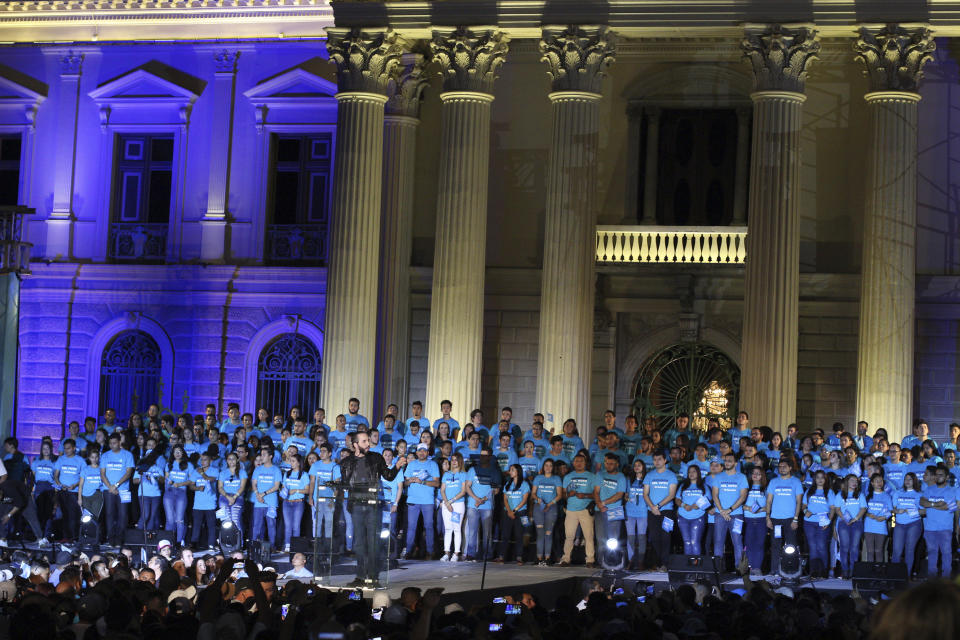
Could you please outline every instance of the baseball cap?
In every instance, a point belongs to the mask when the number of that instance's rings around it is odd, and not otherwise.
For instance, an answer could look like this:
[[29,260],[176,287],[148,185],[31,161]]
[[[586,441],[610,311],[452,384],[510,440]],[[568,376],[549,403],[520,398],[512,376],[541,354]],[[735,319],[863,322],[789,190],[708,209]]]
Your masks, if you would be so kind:
[[416,449],[417,451],[424,450],[429,450],[429,449],[428,445],[421,443],[422,444],[418,444]]
[[172,547],[172,545],[170,541],[165,539],[159,541],[157,547],[158,551],[164,547]]

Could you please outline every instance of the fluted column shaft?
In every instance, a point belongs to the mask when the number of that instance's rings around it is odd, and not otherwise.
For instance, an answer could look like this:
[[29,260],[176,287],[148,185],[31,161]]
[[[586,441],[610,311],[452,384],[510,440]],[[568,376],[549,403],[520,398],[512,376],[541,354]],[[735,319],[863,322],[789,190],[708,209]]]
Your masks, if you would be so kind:
[[556,426],[573,417],[582,430],[588,428],[590,413],[590,379],[593,342],[596,170],[599,141],[599,94],[579,91],[563,91],[550,94],[554,119],[546,185],[547,191],[536,398],[537,410],[553,416]]
[[408,385],[410,326],[410,291],[409,278],[412,235],[415,173],[416,136],[419,119],[404,115],[386,115],[384,130],[384,146],[381,241],[380,285],[378,306],[377,377],[373,408],[378,412],[391,401],[401,407],[408,406]]
[[752,95],[754,103],[752,151],[750,177],[748,254],[746,266],[743,332],[741,406],[749,410],[753,422],[780,430],[795,421],[797,391],[799,264],[800,132],[804,94],[786,91],[759,91]]
[[384,110],[386,96],[372,93],[351,92],[337,94],[338,107],[332,212],[331,219],[323,358],[324,375],[321,386],[321,400],[328,411],[338,412],[345,408],[348,397],[358,397],[362,407],[372,406],[374,381],[380,237]]
[[441,94],[442,108],[435,258],[433,273],[426,397],[425,406],[437,408],[444,399],[453,402],[455,415],[463,424],[470,411],[479,406],[482,353],[489,149],[490,112],[493,95],[472,91],[451,91]]
[[916,231],[917,127],[919,93],[889,91],[869,93],[866,97],[871,119],[871,146],[867,161],[867,187],[864,232],[859,331],[857,419],[868,421],[872,428],[886,428],[893,443],[908,434],[912,417],[913,379]]

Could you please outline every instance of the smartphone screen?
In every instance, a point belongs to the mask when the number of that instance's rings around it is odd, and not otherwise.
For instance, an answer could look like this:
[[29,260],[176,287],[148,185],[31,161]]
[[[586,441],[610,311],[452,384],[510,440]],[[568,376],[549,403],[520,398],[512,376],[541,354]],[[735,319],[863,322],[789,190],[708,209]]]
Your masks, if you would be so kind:
[[618,601],[617,603],[616,601],[616,607],[623,607],[627,606],[627,603],[622,601]]
[[521,605],[513,604],[507,604],[505,608],[505,615],[517,615],[521,613]]
[[377,621],[381,620],[383,608],[377,608],[372,610],[372,619]]
[[503,627],[503,623],[490,623],[489,626],[489,631],[492,632],[496,632],[501,631]]
[[642,603],[646,601],[646,596],[638,596],[637,599],[637,601]]
[[502,597],[494,597],[492,601],[495,604],[499,604],[506,603],[506,598]]
[[614,589],[612,593],[615,595],[623,595],[625,590],[621,587],[617,587],[619,588]]
[[285,620],[289,612],[290,606],[289,604],[284,604],[281,608],[281,620]]
[[351,591],[348,595],[349,600],[358,601],[362,599],[362,594],[358,591]]

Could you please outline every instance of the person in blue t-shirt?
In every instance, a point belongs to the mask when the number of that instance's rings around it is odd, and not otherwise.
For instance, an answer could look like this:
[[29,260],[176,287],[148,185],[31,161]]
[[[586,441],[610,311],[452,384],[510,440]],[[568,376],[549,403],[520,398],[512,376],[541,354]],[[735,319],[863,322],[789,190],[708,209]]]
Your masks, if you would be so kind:
[[510,466],[518,463],[518,458],[515,451],[511,445],[511,435],[508,433],[501,433],[498,440],[499,447],[494,450],[494,455],[502,472],[506,475]]
[[156,449],[156,439],[150,436],[147,440],[148,453],[139,462],[134,474],[133,480],[139,489],[141,515],[139,522],[140,529],[144,531],[156,531],[160,529],[160,518],[162,503],[162,492],[165,474],[165,461]]
[[[467,515],[465,552],[467,561],[474,561],[481,553],[483,558],[490,557],[493,552],[492,538],[494,502],[502,482],[502,475],[492,456],[489,445],[481,448],[481,454],[467,472],[466,488],[467,494]],[[481,528],[483,532],[483,550],[479,545],[479,536]]]
[[[939,575],[949,577],[951,573],[952,557],[951,542],[955,524],[955,514],[957,510],[957,497],[956,490],[948,485],[949,472],[941,466],[935,470],[935,484],[924,487],[919,504],[925,509],[924,526],[924,536],[927,546],[928,579]],[[938,558],[941,565],[938,572]]]
[[517,462],[524,471],[524,478],[530,483],[539,472],[542,466],[542,459],[535,454],[535,444],[528,440],[523,442],[523,455],[518,458]]
[[357,431],[357,427],[361,425],[365,426],[369,432],[370,427],[369,422],[366,417],[358,413],[360,406],[359,400],[356,398],[350,398],[348,402],[348,412],[346,416],[346,426],[348,432],[353,433]]
[[550,438],[550,448],[544,457],[544,460],[549,459],[553,461],[556,466],[556,462],[562,462],[569,467],[571,467],[571,461],[564,451],[563,445],[564,443],[563,437],[559,435],[555,435]]
[[440,561],[451,562],[458,562],[460,553],[462,549],[462,529],[465,520],[466,506],[466,489],[467,475],[464,471],[463,458],[461,454],[457,453],[452,455],[449,462],[450,470],[442,475],[439,496],[441,500],[441,512],[444,529],[444,554]]
[[715,556],[723,556],[726,540],[729,533],[733,547],[735,562],[739,566],[743,553],[742,535],[743,531],[743,505],[746,501],[749,487],[746,476],[738,471],[736,456],[729,451],[723,458],[723,471],[715,476],[712,488],[713,502],[716,507],[713,535],[713,548]]
[[562,498],[563,491],[560,477],[554,474],[554,462],[550,458],[543,461],[539,474],[535,476],[531,484],[531,490],[533,502],[533,517],[536,529],[537,558],[539,566],[546,566],[551,553],[553,539],[552,534],[560,508],[559,503]]
[[68,541],[72,541],[78,537],[81,512],[77,494],[82,470],[86,463],[81,456],[76,455],[76,447],[74,441],[68,438],[63,444],[64,453],[57,458],[54,474],[55,485],[59,486],[58,498],[64,521],[64,536]]
[[191,483],[190,478],[194,467],[187,459],[186,452],[180,444],[172,446],[170,461],[167,466],[165,488],[163,501],[167,527],[175,532],[176,544],[183,545],[186,537],[186,528],[185,519],[187,504],[187,488]]
[[893,502],[891,496],[887,493],[882,473],[876,473],[871,476],[869,488],[866,493],[867,510],[864,522],[864,547],[867,562],[884,562],[887,537],[889,533],[890,520],[892,516]]
[[572,419],[567,419],[563,424],[561,437],[563,442],[562,448],[565,455],[569,461],[580,451],[585,448],[582,439],[579,437],[577,428],[576,421]]
[[109,436],[109,450],[101,456],[101,471],[102,481],[105,487],[104,496],[106,519],[106,532],[108,541],[114,546],[120,546],[123,542],[125,532],[127,528],[127,522],[128,506],[132,499],[129,481],[132,477],[134,469],[134,462],[132,454],[128,451],[121,448],[121,437],[119,433],[114,433]]
[[30,466],[34,481],[33,494],[37,509],[38,518],[44,537],[48,537],[51,531],[52,522],[56,501],[56,488],[54,478],[56,467],[56,457],[53,453],[53,443],[46,440],[42,442],[40,455],[31,462]]
[[565,536],[563,555],[560,566],[564,567],[569,566],[577,528],[581,529],[585,545],[587,568],[595,568],[594,518],[588,509],[590,503],[598,499],[599,487],[595,476],[587,470],[588,464],[587,453],[582,450],[573,457],[573,471],[563,477],[563,487],[567,500],[565,520],[564,524]]
[[859,477],[855,474],[849,474],[843,478],[840,491],[833,494],[833,505],[834,511],[837,515],[837,532],[843,580],[852,578],[853,565],[859,558],[859,545],[863,531],[863,519],[867,511],[866,499],[860,487]]
[[289,469],[283,476],[280,496],[283,500],[282,510],[284,529],[284,552],[289,553],[292,538],[301,536],[301,522],[303,515],[305,502],[310,492],[311,477],[303,468],[304,464],[303,459],[299,453],[295,453],[288,456]]
[[190,478],[193,484],[194,495],[191,543],[196,550],[201,540],[201,529],[206,528],[206,548],[213,549],[217,531],[215,514],[217,503],[218,472],[211,466],[212,457],[205,451],[200,457],[199,465],[193,470]]
[[528,520],[527,508],[530,491],[530,486],[524,479],[523,471],[519,464],[511,464],[507,471],[507,479],[503,488],[503,511],[501,515],[500,532],[501,538],[499,552],[495,562],[502,563],[508,559],[507,553],[512,538],[514,545],[514,554],[517,564],[523,565],[522,547],[523,541],[523,532]]
[[752,576],[762,574],[761,566],[764,556],[764,545],[767,533],[766,521],[768,512],[766,495],[767,477],[761,467],[753,467],[750,472],[747,498],[743,508],[744,516],[743,532],[744,552],[747,558]]
[[550,436],[544,429],[542,422],[535,421],[529,431],[524,434],[522,441],[523,443],[532,442],[534,446],[534,455],[542,459],[551,447],[550,440]]
[[678,522],[684,546],[684,553],[688,555],[700,555],[706,520],[706,511],[710,506],[710,500],[707,496],[707,491],[699,465],[692,464],[687,467],[687,477],[680,483],[675,500],[678,512]]
[[[625,503],[625,519],[627,534],[627,560],[629,565],[638,570],[644,570],[643,560],[646,552],[647,532],[647,505],[644,499],[644,480],[647,470],[646,465],[642,459],[638,458],[634,460],[628,481],[628,485]],[[627,423],[629,429],[629,420],[634,416],[628,416]]]
[[831,493],[828,483],[826,472],[821,469],[813,472],[811,486],[805,493],[803,497],[804,519],[804,531],[808,547],[810,577],[827,578],[830,563],[828,554],[830,526],[832,518]]
[[[606,548],[608,540],[614,539],[620,542],[624,518],[623,499],[627,490],[627,480],[621,472],[620,457],[615,453],[608,451],[604,456],[604,469],[600,472],[595,474],[598,488],[597,512],[595,518],[595,528],[598,548]],[[608,435],[615,435],[611,431]]]
[[219,507],[225,510],[228,519],[237,529],[243,538],[243,498],[246,488],[248,475],[239,461],[238,454],[231,452],[225,457],[225,465],[218,475],[218,481]]
[[429,431],[431,427],[431,421],[423,415],[423,408],[422,404],[419,400],[413,402],[411,405],[411,410],[412,414],[405,422],[408,431],[411,423],[415,421],[418,423],[419,428],[425,431]]
[[768,483],[766,491],[767,505],[767,527],[772,531],[771,544],[771,573],[776,574],[779,569],[780,554],[784,543],[796,546],[803,491],[802,484],[799,479],[793,476],[791,463],[787,460],[781,460],[778,465],[778,477],[774,478]]
[[666,467],[667,458],[664,450],[658,450],[653,455],[654,470],[648,471],[644,479],[644,497],[648,510],[648,528],[651,545],[656,556],[655,560],[660,571],[666,571],[666,563],[668,559],[675,516],[674,503],[678,485],[676,474]]
[[403,558],[409,560],[413,549],[419,520],[423,519],[426,554],[432,557],[434,550],[434,516],[436,488],[440,487],[440,471],[437,463],[429,459],[429,445],[419,443],[416,447],[416,460],[407,464],[404,483],[407,491],[407,501],[406,546],[402,554]]
[[460,429],[460,424],[458,421],[451,417],[452,403],[448,400],[443,400],[441,403],[441,417],[434,421],[433,426],[434,432],[438,431],[440,422],[445,422],[449,425],[451,437],[457,440]]
[[87,444],[86,438],[80,434],[80,424],[76,421],[71,421],[68,426],[68,433],[60,443],[59,452],[62,455],[65,451],[65,443],[69,440],[73,440],[75,448],[84,449]]
[[341,479],[340,466],[332,459],[333,448],[329,442],[320,445],[320,459],[309,468],[310,486],[308,503],[314,509],[313,520],[313,537],[321,536],[320,531],[327,544],[332,544],[332,539],[336,492],[332,487],[327,486],[328,483],[335,482]]
[[91,514],[98,524],[98,540],[100,533],[100,519],[103,509],[103,493],[102,470],[100,464],[100,451],[95,447],[88,449],[87,463],[81,470],[79,485],[79,494],[76,500],[83,510]]
[[896,516],[896,525],[893,529],[893,545],[891,557],[891,562],[896,563],[902,561],[906,562],[908,578],[912,575],[916,547],[922,532],[921,510],[920,501],[922,495],[919,482],[915,474],[907,472],[902,479],[902,488],[894,492],[894,512]]
[[278,496],[282,483],[282,473],[273,463],[273,451],[268,447],[262,447],[257,458],[258,465],[253,471],[250,480],[253,503],[252,540],[263,540],[264,530],[266,524],[266,532],[271,548],[275,546],[276,534],[276,522],[278,503]]

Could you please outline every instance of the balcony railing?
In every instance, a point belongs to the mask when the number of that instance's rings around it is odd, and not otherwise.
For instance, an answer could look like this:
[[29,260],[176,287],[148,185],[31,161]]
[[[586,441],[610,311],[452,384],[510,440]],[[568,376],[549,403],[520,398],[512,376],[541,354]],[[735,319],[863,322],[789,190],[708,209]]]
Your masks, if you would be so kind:
[[112,223],[110,229],[109,257],[114,260],[121,261],[163,261],[166,257],[166,246],[168,231],[168,224],[124,223]]
[[35,209],[19,206],[0,206],[0,273],[8,273],[13,272],[22,275],[30,274],[30,262],[33,244],[26,241],[24,236],[25,226],[22,216],[35,213]]
[[327,255],[327,226],[323,224],[305,224],[301,225],[272,225],[267,228],[267,261],[274,263],[284,263],[307,262],[317,263],[326,261]]
[[746,246],[747,226],[709,227],[673,227],[649,225],[630,226],[596,226],[596,262],[601,263],[675,263],[698,264],[745,264]]

